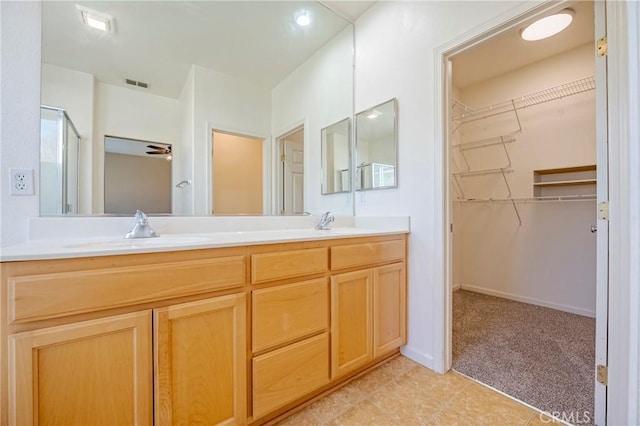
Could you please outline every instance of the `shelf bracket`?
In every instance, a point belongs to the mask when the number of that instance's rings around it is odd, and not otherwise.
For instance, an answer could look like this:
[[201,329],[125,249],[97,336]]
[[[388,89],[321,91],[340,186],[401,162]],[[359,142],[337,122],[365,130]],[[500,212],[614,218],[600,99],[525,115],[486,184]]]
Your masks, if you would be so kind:
[[[454,173],[453,177],[455,185],[454,186],[454,190],[460,195],[462,199],[465,199],[464,192],[460,183],[457,176]],[[457,185],[457,190],[456,188]],[[458,192],[459,190],[459,194]]]
[[507,198],[511,200],[512,205],[520,226],[522,225],[522,221],[517,205],[514,200],[512,196],[512,194],[509,183],[506,177],[506,175],[504,169],[501,169],[501,173],[508,191],[508,196]]

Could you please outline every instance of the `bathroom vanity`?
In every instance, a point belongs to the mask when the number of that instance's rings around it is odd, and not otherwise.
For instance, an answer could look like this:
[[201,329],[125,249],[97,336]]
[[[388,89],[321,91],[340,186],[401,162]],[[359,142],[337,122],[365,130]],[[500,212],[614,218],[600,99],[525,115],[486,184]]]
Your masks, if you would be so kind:
[[0,303],[2,424],[261,424],[278,417],[397,353],[406,340],[406,274],[407,232],[348,232],[309,233],[290,241],[250,237],[227,243],[198,241],[159,250],[114,245],[86,258],[75,255],[5,261],[0,265],[1,281]]

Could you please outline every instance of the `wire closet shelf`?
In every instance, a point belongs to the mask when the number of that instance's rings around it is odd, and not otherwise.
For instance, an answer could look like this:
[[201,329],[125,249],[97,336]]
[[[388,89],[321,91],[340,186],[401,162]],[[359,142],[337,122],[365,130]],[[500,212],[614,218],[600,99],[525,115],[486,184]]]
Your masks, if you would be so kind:
[[[512,196],[511,188],[505,173],[513,172],[510,155],[506,147],[507,143],[515,142],[515,134],[522,132],[518,110],[542,104],[585,92],[595,90],[595,75],[563,84],[481,108],[475,109],[459,101],[454,99],[451,108],[451,119],[454,125],[453,134],[466,123],[485,119],[507,113],[513,113],[518,124],[518,130],[512,134],[493,137],[466,143],[453,144],[453,147],[457,148],[465,161],[466,170],[452,174],[455,190],[462,199],[454,200],[459,203],[507,203],[512,205],[518,221],[522,226],[522,220],[517,205],[521,204],[543,202],[571,202],[596,200],[596,195],[576,195],[516,198]],[[482,175],[494,173],[501,173],[508,193],[505,198],[466,198],[458,177]],[[472,170],[463,151],[488,147],[494,145],[502,145],[509,164],[503,168],[484,170]]]
[[[519,97],[513,99],[477,109],[473,109],[463,104],[459,103],[454,110],[463,110],[462,114],[454,115],[451,119],[459,125],[483,119],[498,115],[560,99],[595,89],[595,76],[588,77]],[[459,105],[463,105],[462,109]]]
[[574,195],[552,196],[529,197],[519,198],[475,198],[455,200],[453,202],[460,203],[506,203],[510,204],[514,202],[518,204],[522,204],[544,202],[573,202],[596,201],[597,199],[596,195],[588,194],[586,195]]

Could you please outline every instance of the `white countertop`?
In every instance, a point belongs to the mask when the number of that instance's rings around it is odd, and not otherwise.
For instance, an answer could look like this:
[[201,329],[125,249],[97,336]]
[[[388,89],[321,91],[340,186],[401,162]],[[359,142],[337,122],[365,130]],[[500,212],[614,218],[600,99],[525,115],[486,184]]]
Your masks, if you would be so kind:
[[328,230],[316,230],[312,228],[278,229],[250,230],[224,232],[166,233],[157,238],[123,239],[121,235],[104,237],[74,238],[33,239],[23,243],[6,247],[0,248],[0,262],[70,258],[148,253],[236,246],[264,244],[270,244],[317,240],[385,235],[409,232],[409,219],[403,220],[377,221],[370,218],[362,221],[362,225],[369,225],[369,227],[356,226],[338,227]]

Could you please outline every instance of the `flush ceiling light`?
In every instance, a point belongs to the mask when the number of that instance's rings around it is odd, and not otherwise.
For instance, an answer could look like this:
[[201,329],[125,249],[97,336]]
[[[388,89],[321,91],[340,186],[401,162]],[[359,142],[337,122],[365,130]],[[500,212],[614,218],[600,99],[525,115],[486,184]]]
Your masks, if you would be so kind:
[[110,32],[114,30],[114,18],[107,14],[90,9],[80,5],[76,5],[77,10],[79,11],[82,22],[92,28],[106,32]]
[[367,114],[366,117],[367,118],[371,120],[375,119],[380,116],[382,115],[382,113],[376,110],[373,110]]
[[533,41],[544,39],[552,36],[560,32],[569,26],[573,19],[574,11],[570,9],[565,9],[555,14],[539,19],[528,26],[521,31],[521,36],[524,40]]
[[296,18],[296,23],[301,27],[305,27],[309,26],[311,22],[311,18],[307,12],[301,12]]

